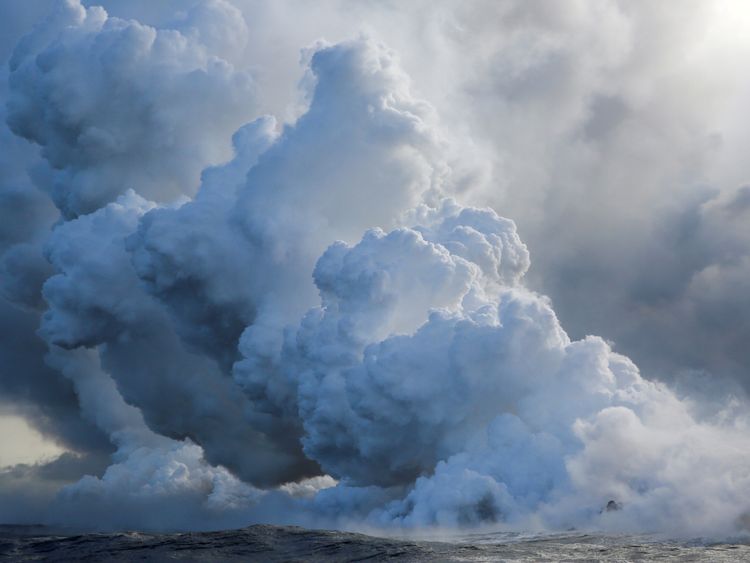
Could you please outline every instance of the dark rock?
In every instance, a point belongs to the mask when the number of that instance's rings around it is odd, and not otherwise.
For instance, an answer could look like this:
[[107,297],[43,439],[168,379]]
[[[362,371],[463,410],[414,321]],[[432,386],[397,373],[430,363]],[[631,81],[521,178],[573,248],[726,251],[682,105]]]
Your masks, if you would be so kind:
[[622,509],[622,505],[614,500],[609,500],[605,508],[605,511],[608,512],[617,511]]

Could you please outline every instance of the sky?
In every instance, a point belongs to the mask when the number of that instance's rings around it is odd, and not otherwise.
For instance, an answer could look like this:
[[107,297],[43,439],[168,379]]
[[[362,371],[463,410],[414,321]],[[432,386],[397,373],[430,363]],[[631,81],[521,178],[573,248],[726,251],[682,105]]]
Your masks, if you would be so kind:
[[47,440],[21,417],[11,415],[0,415],[0,427],[2,427],[2,445],[0,449],[0,467],[6,467],[21,463],[30,464],[42,460],[54,458],[62,454],[64,450],[51,441]]
[[[492,525],[521,529],[585,527],[610,530],[732,535],[747,527],[749,478],[750,198],[747,115],[750,10],[740,1],[667,3],[570,1],[433,2],[196,0],[0,1],[0,99],[0,522],[66,523],[96,529],[213,529],[263,521],[367,530]],[[622,510],[601,511],[613,499]]]

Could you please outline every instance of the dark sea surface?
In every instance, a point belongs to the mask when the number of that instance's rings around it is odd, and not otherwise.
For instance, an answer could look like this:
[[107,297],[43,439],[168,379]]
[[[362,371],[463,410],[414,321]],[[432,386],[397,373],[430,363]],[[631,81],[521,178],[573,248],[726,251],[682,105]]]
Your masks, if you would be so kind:
[[385,538],[347,532],[312,530],[295,527],[257,525],[237,530],[214,532],[157,534],[134,532],[99,534],[72,534],[34,526],[0,526],[0,559],[16,561],[235,561],[487,561],[750,561],[750,546],[745,543],[712,543],[698,540],[686,541],[665,541],[646,536],[630,536],[575,533],[532,535],[501,533],[465,534],[437,540],[416,540]]

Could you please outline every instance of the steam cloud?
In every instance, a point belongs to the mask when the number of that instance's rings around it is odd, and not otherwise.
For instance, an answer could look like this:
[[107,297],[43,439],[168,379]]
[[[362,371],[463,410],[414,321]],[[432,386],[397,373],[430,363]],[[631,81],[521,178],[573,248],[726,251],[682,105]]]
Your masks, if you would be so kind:
[[[0,397],[71,451],[40,478],[41,466],[0,473],[0,519],[74,523],[95,528],[217,528],[263,521],[357,527],[497,525],[728,534],[744,528],[750,511],[750,422],[741,394],[717,408],[641,376],[635,364],[599,336],[569,337],[547,298],[525,281],[532,262],[513,222],[490,208],[462,205],[462,199],[498,203],[487,185],[498,178],[497,163],[450,126],[465,118],[421,100],[395,53],[367,35],[331,43],[319,41],[303,53],[302,109],[282,125],[269,115],[268,76],[238,68],[238,54],[254,48],[253,25],[238,7],[223,0],[202,1],[157,27],[108,15],[104,9],[66,0],[19,41],[10,58],[0,161],[0,227],[4,299],[0,304],[3,370]],[[659,302],[665,313],[660,334],[713,320],[723,332],[725,299],[746,285],[748,189],[698,196],[666,222],[667,237],[689,260],[679,267],[688,280]],[[543,228],[528,211],[528,194],[519,194],[518,208],[547,259],[558,247],[552,228],[570,245],[555,197]],[[621,99],[599,93],[585,135],[601,137],[628,113]],[[505,68],[507,100],[533,99],[534,81],[557,76],[543,65],[529,74]],[[710,340],[703,368],[721,366],[734,378],[746,352]],[[624,48],[614,42],[598,63],[608,69],[619,64]],[[549,287],[559,297],[578,291],[558,284],[567,270],[558,269]],[[610,9],[602,22],[621,30],[627,15]],[[533,7],[501,14],[538,23]],[[510,178],[529,173],[520,159],[507,172]],[[565,105],[566,120],[580,119],[586,111]],[[596,307],[602,290],[596,287],[586,298]],[[583,8],[572,16],[587,22],[590,13]],[[602,296],[605,312],[620,306]],[[563,120],[550,126],[559,132],[571,127]],[[581,168],[591,155],[572,155]],[[505,107],[509,130],[518,127]],[[564,184],[574,173],[562,166]],[[604,510],[611,499],[620,510]]]

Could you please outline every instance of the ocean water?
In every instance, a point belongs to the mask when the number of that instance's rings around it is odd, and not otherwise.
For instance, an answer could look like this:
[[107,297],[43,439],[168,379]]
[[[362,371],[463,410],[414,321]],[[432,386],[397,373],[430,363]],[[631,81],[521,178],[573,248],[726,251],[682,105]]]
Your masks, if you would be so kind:
[[713,561],[750,561],[750,545],[741,542],[719,543],[696,540],[669,541],[646,536],[636,536],[571,533],[532,535],[493,533],[455,535],[448,538],[411,540],[377,537],[347,532],[314,530],[285,526],[256,525],[241,529],[215,532],[155,534],[135,532],[72,534],[37,526],[0,526],[0,559],[16,561],[235,561],[405,561]]

